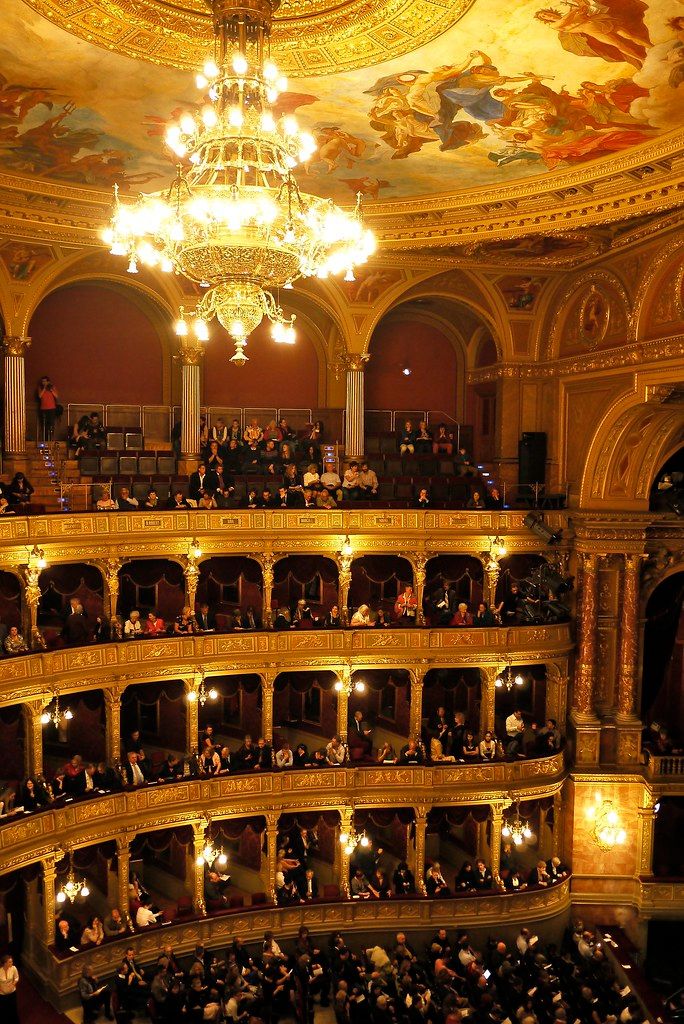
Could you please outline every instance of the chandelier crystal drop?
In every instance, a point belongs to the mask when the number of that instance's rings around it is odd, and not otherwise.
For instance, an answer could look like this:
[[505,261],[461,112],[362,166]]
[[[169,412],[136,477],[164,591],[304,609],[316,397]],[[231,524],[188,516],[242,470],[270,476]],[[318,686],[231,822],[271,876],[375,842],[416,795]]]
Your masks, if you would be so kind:
[[331,201],[301,191],[293,174],[297,166],[308,161],[316,150],[315,140],[289,115],[280,116],[275,104],[288,85],[266,55],[273,14],[280,0],[207,0],[213,15],[216,60],[209,60],[195,80],[203,98],[193,113],[187,112],[166,131],[166,144],[178,160],[176,177],[167,191],[140,195],[135,204],[121,203],[116,186],[112,222],[103,237],[113,255],[126,258],[130,273],[137,273],[139,264],[179,273],[205,291],[191,312],[181,308],[176,330],[181,339],[192,333],[200,343],[209,340],[208,323],[215,317],[236,344],[232,363],[244,365],[247,338],[266,316],[271,322],[276,343],[294,344],[294,315],[286,317],[274,294],[301,278],[344,274],[346,280],[354,280],[353,269],[366,261],[375,249],[374,235],[362,225],[359,194],[353,214],[343,211]]

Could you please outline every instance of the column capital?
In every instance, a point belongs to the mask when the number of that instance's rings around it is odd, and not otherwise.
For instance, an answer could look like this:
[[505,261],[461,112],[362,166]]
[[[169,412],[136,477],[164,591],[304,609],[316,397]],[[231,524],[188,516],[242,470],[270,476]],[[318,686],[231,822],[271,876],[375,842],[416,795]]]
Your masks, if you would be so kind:
[[364,371],[371,357],[371,353],[353,353],[345,352],[342,357],[342,362],[346,371]]
[[431,804],[420,804],[418,805],[414,805],[413,808],[416,824],[425,821],[432,806]]
[[260,670],[259,675],[261,676],[263,688],[273,690],[275,679],[280,671],[277,664],[273,663],[268,663]]
[[199,365],[204,355],[205,349],[202,343],[196,343],[191,340],[182,343],[178,353],[174,354],[174,359],[184,366],[190,366]]
[[0,343],[5,356],[23,357],[26,349],[30,347],[32,338],[26,336],[6,335]]

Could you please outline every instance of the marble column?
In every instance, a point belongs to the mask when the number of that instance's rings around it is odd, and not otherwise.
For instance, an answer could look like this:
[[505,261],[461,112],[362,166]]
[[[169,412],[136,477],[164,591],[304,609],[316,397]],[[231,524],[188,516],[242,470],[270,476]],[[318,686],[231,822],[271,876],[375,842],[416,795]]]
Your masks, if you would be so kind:
[[117,862],[118,905],[123,921],[132,932],[133,927],[130,915],[130,892],[129,888],[130,866],[130,844],[127,836],[118,836],[116,840]]
[[429,808],[425,805],[419,805],[414,807],[415,820],[415,866],[414,873],[416,888],[416,892],[420,895],[425,895],[425,858],[427,815]]
[[191,879],[192,883],[192,889],[190,894],[194,913],[206,916],[206,909],[204,895],[205,862],[203,855],[206,841],[205,837],[206,821],[202,820],[198,822],[193,822],[192,867]]
[[42,732],[43,728],[41,717],[49,702],[49,698],[26,702],[22,707],[24,731],[24,771],[26,776],[36,777],[43,774],[43,737]]
[[25,351],[31,344],[31,338],[18,336],[7,336],[1,341],[4,357],[4,412],[3,416],[4,438],[4,450],[6,455],[21,456],[26,455],[26,443],[27,423],[26,414]]
[[103,690],[105,713],[105,733],[106,757],[108,765],[117,765],[121,759],[121,700],[125,687],[120,685]]
[[181,363],[182,376],[181,383],[181,459],[190,461],[199,459],[200,451],[200,363],[204,351],[202,347],[184,339],[181,344],[181,348],[177,358]]
[[617,758],[620,765],[637,764],[640,758],[641,723],[635,712],[638,671],[639,593],[642,556],[639,552],[624,555],[624,566],[621,593],[621,617],[616,719],[617,731]]
[[368,355],[348,354],[346,361],[346,409],[345,432],[345,459],[357,459],[364,456],[364,369],[369,357]]
[[573,696],[572,718],[575,729],[575,759],[578,764],[596,764],[599,758],[600,725],[594,713],[594,703],[598,646],[598,568],[599,556],[595,553],[584,552],[579,555],[581,562],[581,596],[578,627],[578,650],[575,669]]

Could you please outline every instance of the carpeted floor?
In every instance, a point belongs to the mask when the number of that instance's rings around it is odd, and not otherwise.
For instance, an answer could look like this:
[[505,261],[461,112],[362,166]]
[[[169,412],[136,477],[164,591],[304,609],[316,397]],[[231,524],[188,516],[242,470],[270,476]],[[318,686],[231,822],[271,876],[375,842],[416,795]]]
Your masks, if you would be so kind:
[[[22,1024],[72,1024],[70,1018],[54,1009],[51,1004],[44,1000],[32,986],[22,977],[18,990],[18,1001],[19,1019]],[[82,1015],[79,1009],[76,1019],[80,1023]]]

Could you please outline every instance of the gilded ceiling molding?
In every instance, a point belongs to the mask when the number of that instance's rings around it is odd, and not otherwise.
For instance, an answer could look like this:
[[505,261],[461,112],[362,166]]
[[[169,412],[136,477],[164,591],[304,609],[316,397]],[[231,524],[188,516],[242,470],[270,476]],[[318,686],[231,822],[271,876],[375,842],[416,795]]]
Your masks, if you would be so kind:
[[[292,78],[354,70],[398,58],[426,44],[456,23],[473,4],[474,0],[390,0],[375,4],[362,0],[280,0],[273,19],[272,40],[280,71]],[[97,45],[132,58],[160,65],[195,71],[211,53],[213,37],[210,12],[204,0],[177,0],[172,4],[163,0],[81,0],[76,4],[71,0],[26,0],[28,5],[66,31]]]
[[679,232],[649,259],[635,290],[640,298],[636,313],[635,336],[640,339],[649,329],[649,316],[656,300],[665,285],[671,265],[676,267],[673,285],[673,302],[674,312],[684,320],[684,233]]

